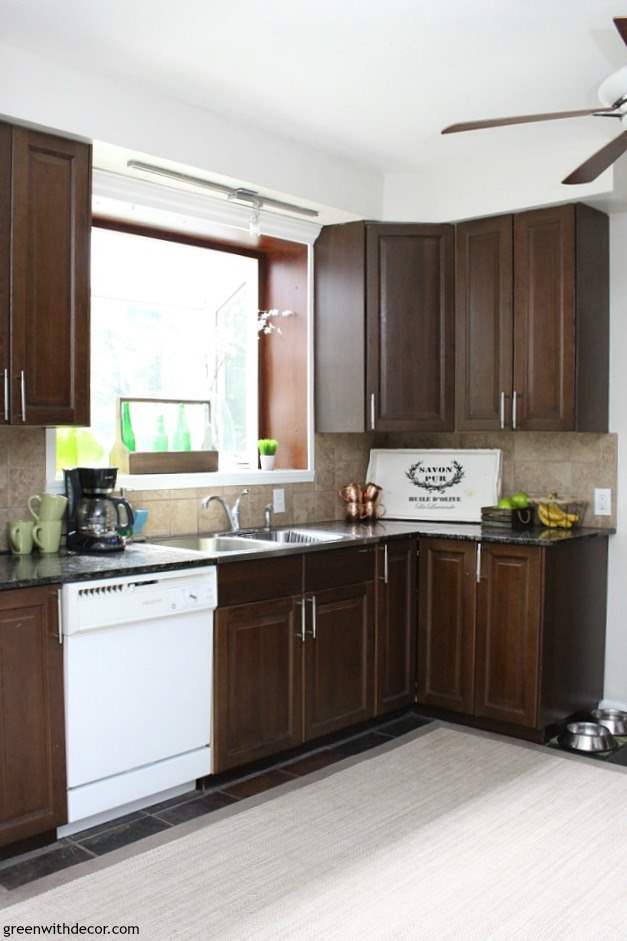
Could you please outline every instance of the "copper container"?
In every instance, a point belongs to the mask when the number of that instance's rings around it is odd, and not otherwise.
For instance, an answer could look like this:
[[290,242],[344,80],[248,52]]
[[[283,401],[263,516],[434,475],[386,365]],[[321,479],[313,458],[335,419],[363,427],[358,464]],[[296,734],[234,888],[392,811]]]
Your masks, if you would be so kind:
[[363,505],[362,520],[367,521],[376,521],[383,514],[384,508],[374,500],[367,500]]
[[371,482],[366,484],[363,493],[363,499],[366,501],[376,501],[382,491],[382,488],[374,483]]
[[355,522],[361,520],[362,510],[361,502],[354,501],[346,503],[345,512],[345,518],[347,522]]
[[362,499],[362,491],[361,486],[352,481],[351,483],[342,488],[339,492],[340,497],[348,503],[360,503]]

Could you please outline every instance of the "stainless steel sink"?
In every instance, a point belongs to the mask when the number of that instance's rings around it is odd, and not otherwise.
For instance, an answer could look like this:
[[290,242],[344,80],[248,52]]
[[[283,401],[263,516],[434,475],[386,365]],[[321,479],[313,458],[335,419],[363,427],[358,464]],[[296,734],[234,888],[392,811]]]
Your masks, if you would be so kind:
[[244,535],[248,539],[283,544],[313,544],[337,542],[349,538],[343,534],[330,531],[292,528],[288,529],[247,531]]
[[260,539],[237,535],[193,536],[170,537],[158,540],[159,545],[218,554],[249,552],[253,551],[257,552],[269,549],[275,549],[280,547],[274,541],[268,540],[264,542]]

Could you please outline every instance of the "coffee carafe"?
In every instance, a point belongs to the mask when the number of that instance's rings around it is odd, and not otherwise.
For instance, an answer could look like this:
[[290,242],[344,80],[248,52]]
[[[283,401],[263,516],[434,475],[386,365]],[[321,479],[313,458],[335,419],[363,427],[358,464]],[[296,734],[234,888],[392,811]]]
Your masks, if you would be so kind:
[[95,553],[118,551],[125,549],[127,538],[131,535],[134,519],[131,506],[125,499],[112,496],[117,476],[117,468],[76,468],[64,471],[65,486],[68,499],[68,525],[67,544],[68,548],[84,552]]

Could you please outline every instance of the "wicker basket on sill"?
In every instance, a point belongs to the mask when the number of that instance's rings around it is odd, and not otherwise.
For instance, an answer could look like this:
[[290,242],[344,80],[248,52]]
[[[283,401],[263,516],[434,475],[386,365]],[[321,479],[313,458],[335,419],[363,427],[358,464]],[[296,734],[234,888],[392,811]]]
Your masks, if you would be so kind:
[[219,462],[219,452],[214,450],[170,451],[129,451],[122,439],[122,402],[161,405],[205,405],[208,411],[207,421],[209,421],[212,406],[208,400],[161,399],[121,397],[116,401],[116,439],[111,454],[111,462],[122,474],[165,474],[214,472],[218,470]]

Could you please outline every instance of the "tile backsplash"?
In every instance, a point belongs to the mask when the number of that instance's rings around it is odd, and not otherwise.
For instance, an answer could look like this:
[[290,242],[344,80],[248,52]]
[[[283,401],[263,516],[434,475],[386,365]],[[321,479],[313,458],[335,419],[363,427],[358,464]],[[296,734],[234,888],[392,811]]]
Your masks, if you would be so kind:
[[[433,447],[500,448],[503,452],[503,490],[505,494],[521,488],[535,495],[555,490],[561,494],[587,500],[589,504],[585,524],[609,528],[615,525],[617,470],[617,434],[605,434],[504,432],[500,433],[408,434],[335,434],[315,435],[316,473],[313,482],[276,485],[284,488],[286,512],[274,516],[278,525],[341,519],[343,508],[336,490],[353,479],[364,483],[370,447]],[[0,550],[6,550],[6,524],[9,519],[29,518],[26,501],[31,494],[44,491],[45,485],[45,430],[37,428],[0,427]],[[235,499],[240,487],[208,487],[197,489],[128,492],[131,502],[150,510],[146,533],[149,537],[224,530],[227,526],[221,506],[215,502],[207,511],[200,508],[201,500],[210,493],[220,494],[229,500]],[[272,502],[272,485],[249,486],[250,494],[242,500],[241,520],[244,527],[263,526],[265,504]],[[609,517],[592,516],[594,487],[611,488],[613,516]]]

